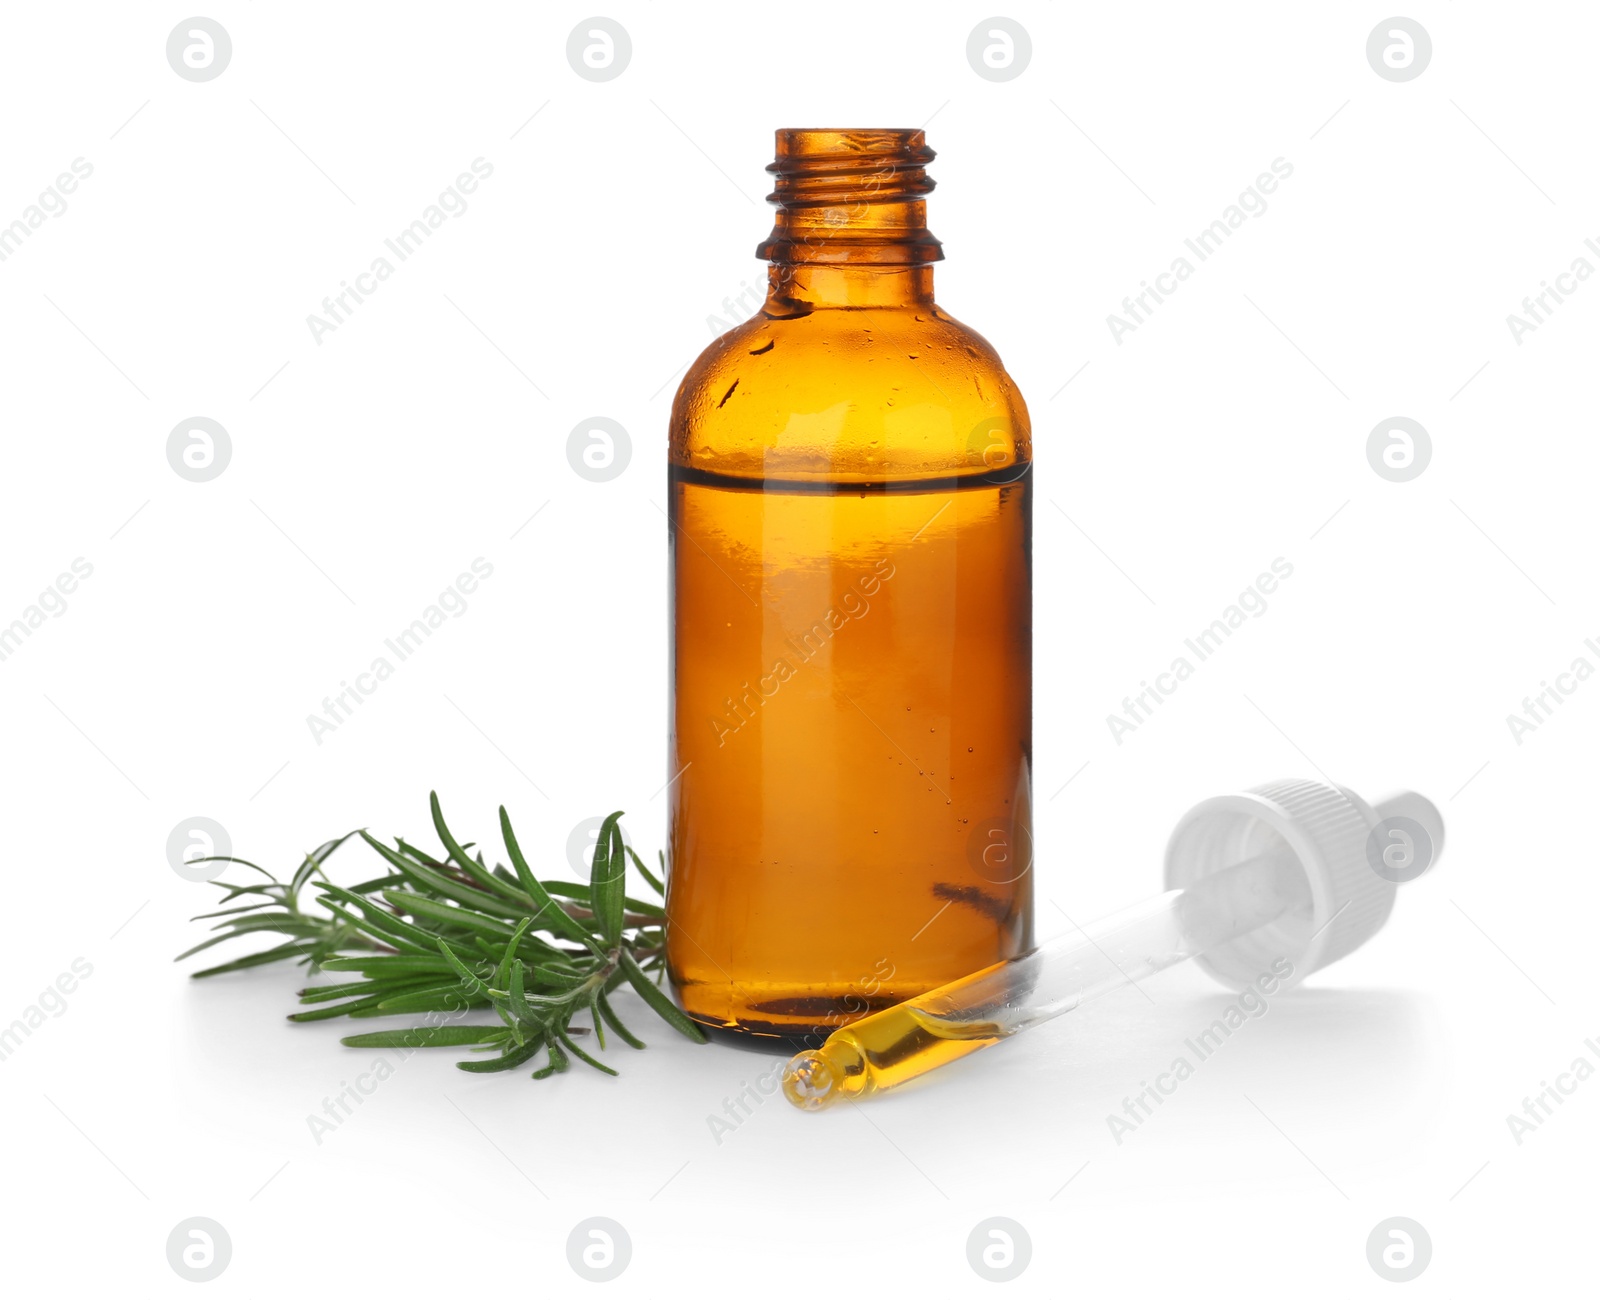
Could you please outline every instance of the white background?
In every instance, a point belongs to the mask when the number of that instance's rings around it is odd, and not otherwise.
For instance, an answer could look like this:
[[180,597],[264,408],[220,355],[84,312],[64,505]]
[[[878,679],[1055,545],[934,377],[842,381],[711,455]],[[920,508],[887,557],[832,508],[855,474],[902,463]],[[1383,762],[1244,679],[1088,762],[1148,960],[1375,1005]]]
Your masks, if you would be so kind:
[[[176,7],[8,5],[0,54],[0,223],[16,219],[79,156],[94,174],[0,266],[5,431],[0,624],[17,617],[79,556],[94,574],[0,666],[6,877],[0,1023],[10,1022],[80,956],[94,972],[0,1067],[6,1117],[7,1289],[24,1295],[76,1279],[135,1295],[191,1294],[165,1262],[167,1233],[194,1214],[225,1225],[234,1255],[211,1295],[351,1294],[493,1286],[509,1294],[590,1293],[565,1262],[568,1231],[591,1214],[623,1223],[634,1251],[614,1295],[735,1294],[791,1286],[984,1294],[964,1242],[992,1214],[1024,1224],[1034,1253],[1014,1292],[1388,1294],[1364,1256],[1372,1226],[1395,1214],[1423,1223],[1435,1252],[1416,1295],[1496,1295],[1587,1269],[1600,1082],[1590,1080],[1519,1146],[1505,1121],[1600,1035],[1592,969],[1594,728],[1600,685],[1586,683],[1519,746],[1505,721],[1600,635],[1593,577],[1593,361],[1600,286],[1584,285],[1518,345],[1505,318],[1600,236],[1593,142],[1597,14],[1578,7],[1425,4],[1406,11],[1432,34],[1432,64],[1408,84],[1381,80],[1364,56],[1377,6],[1010,5],[1034,44],[1027,71],[1005,84],[977,77],[964,54],[981,6],[611,5],[634,47],[624,75],[599,85],[573,74],[565,41],[586,10],[565,6],[216,5],[235,48],[221,77],[194,85],[165,62]],[[195,985],[171,961],[214,891],[174,874],[164,844],[183,818],[215,818],[244,855],[288,872],[304,850],[354,825],[425,838],[430,787],[466,835],[489,837],[502,800],[551,875],[578,820],[620,806],[647,854],[663,839],[665,694],[664,431],[675,380],[758,265],[774,127],[922,125],[938,154],[929,225],[946,243],[938,299],[995,343],[1034,411],[1039,932],[1045,937],[1155,890],[1166,832],[1200,798],[1285,775],[1329,776],[1372,796],[1411,784],[1445,810],[1450,847],[1373,944],[1272,1004],[1119,1148],[1105,1122],[1225,1001],[1196,971],[1169,974],[871,1106],[807,1117],[770,1100],[718,1144],[706,1120],[770,1059],[681,1041],[624,997],[651,1049],[620,1060],[622,1078],[461,1075],[449,1051],[410,1060],[319,1145],[306,1118],[374,1061],[336,1044],[343,1025],[289,1026],[297,975],[278,968]],[[1279,555],[1295,572],[1248,625],[1120,746],[1105,720]],[[1280,156],[1295,170],[1255,217],[1120,346],[1105,319]],[[478,556],[495,571],[447,626],[319,745],[305,721]],[[495,170],[448,225],[319,345],[305,320],[479,156]],[[620,420],[633,439],[626,473],[591,485],[567,466],[567,432],[593,414]],[[1421,421],[1434,443],[1426,472],[1394,485],[1367,465],[1368,431],[1395,414]],[[167,434],[195,414],[220,421],[233,442],[226,473],[196,485],[168,468]]]

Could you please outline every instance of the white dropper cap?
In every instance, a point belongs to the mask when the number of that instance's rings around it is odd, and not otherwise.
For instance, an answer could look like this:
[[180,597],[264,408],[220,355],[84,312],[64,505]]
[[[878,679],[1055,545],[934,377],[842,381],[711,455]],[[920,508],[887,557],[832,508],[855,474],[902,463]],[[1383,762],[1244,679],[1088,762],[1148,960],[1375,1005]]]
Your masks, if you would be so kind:
[[[1200,954],[1195,960],[1223,984],[1242,990],[1265,973],[1279,976],[1282,985],[1291,985],[1359,948],[1382,928],[1392,909],[1397,885],[1415,878],[1437,862],[1444,845],[1444,821],[1433,803],[1416,792],[1400,792],[1372,806],[1348,789],[1312,781],[1287,780],[1204,801],[1181,818],[1169,841],[1165,863],[1165,888],[1185,889],[1207,876],[1264,854],[1280,853],[1292,858],[1306,875],[1310,907],[1291,909],[1274,921]],[[1286,975],[1273,967],[1285,959],[1292,969]]]

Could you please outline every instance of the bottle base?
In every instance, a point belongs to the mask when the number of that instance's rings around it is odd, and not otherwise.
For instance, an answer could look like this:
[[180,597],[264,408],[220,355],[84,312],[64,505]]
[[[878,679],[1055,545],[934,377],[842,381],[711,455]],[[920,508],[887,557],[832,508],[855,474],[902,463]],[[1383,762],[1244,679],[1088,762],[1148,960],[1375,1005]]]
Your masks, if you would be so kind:
[[[811,994],[785,997],[766,997],[759,1001],[743,1001],[722,1015],[709,1013],[703,1005],[704,988],[678,989],[679,1000],[687,1015],[720,1041],[741,1043],[760,1051],[767,1044],[774,1050],[795,1051],[816,1046],[839,1028],[897,1004],[926,990],[908,989],[891,993],[883,989],[869,998],[856,989],[835,996]],[[724,990],[718,1000],[725,1007],[730,1000]]]

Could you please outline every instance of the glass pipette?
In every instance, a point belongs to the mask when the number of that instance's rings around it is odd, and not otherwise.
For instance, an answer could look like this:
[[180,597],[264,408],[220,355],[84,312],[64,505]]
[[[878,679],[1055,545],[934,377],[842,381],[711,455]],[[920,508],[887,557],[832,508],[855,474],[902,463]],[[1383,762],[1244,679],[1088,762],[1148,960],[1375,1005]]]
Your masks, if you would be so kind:
[[1397,883],[1414,878],[1436,860],[1443,843],[1443,820],[1430,802],[1416,793],[1398,794],[1373,808],[1345,788],[1293,780],[1207,801],[1180,821],[1167,850],[1167,891],[1006,962],[994,965],[837,1030],[820,1046],[792,1058],[782,1080],[786,1097],[802,1109],[817,1110],[843,1097],[857,1100],[907,1081],[1081,1006],[1094,997],[1195,957],[1223,982],[1240,989],[1265,975],[1286,986],[1353,950],[1377,932],[1389,915]]

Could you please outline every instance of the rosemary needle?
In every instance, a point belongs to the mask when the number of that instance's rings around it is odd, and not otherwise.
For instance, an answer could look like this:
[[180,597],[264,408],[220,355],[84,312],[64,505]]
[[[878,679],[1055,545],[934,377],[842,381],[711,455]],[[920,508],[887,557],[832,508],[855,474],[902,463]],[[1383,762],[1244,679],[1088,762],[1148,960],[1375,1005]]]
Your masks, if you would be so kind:
[[[239,864],[262,877],[242,884],[214,881],[224,891],[220,909],[193,919],[218,921],[212,936],[179,955],[178,961],[233,938],[276,933],[284,943],[193,973],[197,979],[291,959],[314,970],[351,974],[350,982],[305,987],[292,1021],[418,1015],[424,1023],[344,1037],[345,1046],[382,1048],[466,1047],[484,1055],[457,1063],[459,1069],[482,1073],[515,1069],[545,1055],[533,1078],[567,1071],[573,1058],[609,1075],[617,1073],[574,1041],[589,1034],[604,1051],[607,1030],[635,1050],[646,1046],[619,1019],[608,997],[624,982],[666,1023],[699,1044],[707,1038],[658,985],[663,964],[665,913],[661,904],[624,895],[628,858],[658,895],[664,885],[622,840],[619,812],[605,818],[596,843],[588,885],[535,879],[503,806],[498,816],[511,868],[491,866],[452,835],[435,794],[430,794],[431,819],[444,851],[439,859],[398,837],[391,848],[362,830],[329,841],[307,855],[288,881],[236,856],[199,859]],[[323,869],[334,851],[357,837],[378,854],[389,870],[346,889],[333,883]],[[493,1010],[499,1024],[465,1023],[470,1012]]]

